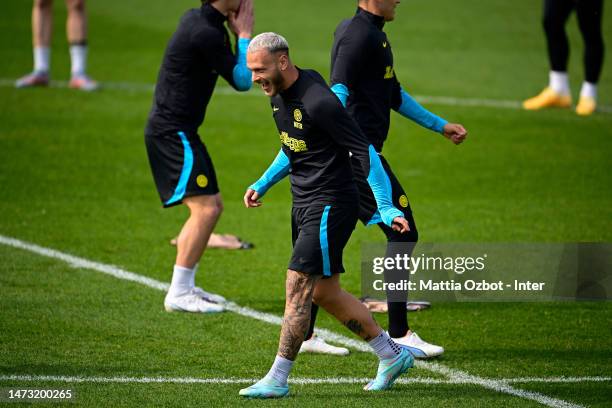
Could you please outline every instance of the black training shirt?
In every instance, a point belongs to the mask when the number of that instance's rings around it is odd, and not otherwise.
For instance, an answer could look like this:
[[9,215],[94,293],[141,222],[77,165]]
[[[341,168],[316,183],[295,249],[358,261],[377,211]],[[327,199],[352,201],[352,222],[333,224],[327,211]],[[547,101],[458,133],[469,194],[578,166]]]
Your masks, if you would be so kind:
[[393,56],[390,43],[383,30],[384,22],[383,17],[374,15],[358,7],[357,12],[353,18],[340,22],[334,34],[334,41],[331,54],[331,85],[343,84],[349,89],[349,94],[346,104],[347,109],[378,152],[381,151],[389,129],[391,109],[398,110],[402,102],[401,88],[394,71]]
[[349,152],[361,163],[366,175],[370,172],[369,143],[359,128],[327,85],[321,75],[315,71],[298,69],[299,77],[288,89],[271,98],[272,113],[280,135],[283,151],[289,159],[291,170],[290,177],[294,207],[305,207],[312,203],[327,205],[357,205],[358,197],[352,174]]
[[204,4],[201,8],[188,10],[182,17],[176,30],[168,44],[159,73],[152,107],[146,133],[153,134],[181,131],[195,133],[204,120],[206,109],[212,95],[219,73],[232,87],[236,88],[232,73],[237,59],[232,52],[228,33],[224,25],[226,17],[209,4]]

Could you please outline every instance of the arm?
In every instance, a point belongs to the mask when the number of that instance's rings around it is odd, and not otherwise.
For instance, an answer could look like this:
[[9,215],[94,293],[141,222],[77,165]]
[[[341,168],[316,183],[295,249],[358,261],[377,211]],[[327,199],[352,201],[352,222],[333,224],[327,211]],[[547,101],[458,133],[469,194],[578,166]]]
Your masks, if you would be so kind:
[[234,67],[232,71],[232,77],[234,81],[235,87],[238,91],[246,91],[250,89],[252,84],[252,75],[246,64],[246,58],[248,46],[250,42],[250,38],[238,38],[237,43],[236,65]]
[[402,212],[393,206],[391,194],[391,183],[374,148],[367,140],[357,125],[336,98],[322,98],[313,109],[313,116],[322,128],[327,130],[336,143],[350,151],[359,162],[367,176],[367,180],[374,195],[382,220],[386,225],[400,229],[396,224],[400,224],[402,232],[409,230]]
[[233,69],[232,74],[237,90],[241,91],[250,89],[252,82],[252,77],[251,72],[246,65],[246,58],[247,50],[252,32],[254,23],[254,12],[252,0],[242,0],[239,9],[236,13],[231,12],[228,16],[228,25],[230,29],[236,36],[236,64]]
[[[245,204],[249,207],[247,198],[256,203],[259,198],[263,197],[268,190],[275,184],[289,174],[290,168],[290,164],[289,159],[281,148],[273,162],[260,178],[255,183],[248,187],[247,192],[245,195]],[[256,196],[255,196],[251,193],[256,193]]]
[[449,122],[430,112],[423,107],[402,88],[400,88],[401,98],[401,104],[395,110],[403,116],[412,120],[423,127],[438,133],[444,133],[444,126]]
[[430,112],[423,107],[402,88],[396,80],[396,89],[394,95],[394,109],[402,115],[412,120],[422,126],[426,128],[441,134],[457,145],[463,142],[467,136],[467,131],[461,124],[450,123],[444,119]]
[[335,83],[331,88],[332,91],[337,97],[343,106],[344,107],[346,107],[346,102],[348,98],[349,94],[349,90],[348,90],[347,86],[342,83]]
[[238,91],[246,91],[250,89],[252,83],[250,70],[246,67],[246,53],[250,40],[247,38],[239,38],[237,41],[237,52],[235,56],[225,44],[225,38],[221,33],[208,29],[197,32],[194,36],[193,41],[196,46],[206,57],[212,63],[212,68],[222,76],[232,87]]
[[[349,36],[345,36],[339,43],[336,49],[332,53],[332,70],[330,75],[331,81],[331,89],[345,108],[349,93],[349,87],[353,85],[358,73],[358,69],[361,65],[360,59],[362,55],[365,55],[364,51],[359,48],[359,39],[353,38]],[[343,26],[338,29],[341,31],[345,29]]]

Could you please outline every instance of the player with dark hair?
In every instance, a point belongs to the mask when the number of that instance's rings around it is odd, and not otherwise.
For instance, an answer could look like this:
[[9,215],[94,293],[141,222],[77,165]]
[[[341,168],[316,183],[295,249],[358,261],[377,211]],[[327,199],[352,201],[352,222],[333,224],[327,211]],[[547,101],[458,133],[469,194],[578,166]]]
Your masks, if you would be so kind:
[[[248,91],[251,86],[251,74],[246,65],[246,53],[253,26],[253,0],[212,0],[203,2],[201,8],[188,10],[182,17],[178,27],[168,44],[158,78],[153,103],[145,133],[146,146],[152,171],[158,191],[164,207],[185,204],[191,212],[177,239],[177,254],[170,287],[164,302],[167,311],[206,312],[222,312],[225,298],[204,291],[194,283],[197,266],[222,210],[222,201],[212,161],[204,144],[196,132],[204,120],[207,106],[211,99],[219,74],[237,91]],[[226,21],[236,36],[236,54],[232,52],[228,32],[224,25]]]
[[601,29],[603,14],[603,0],[544,0],[544,8],[543,27],[546,35],[547,49],[550,67],[549,78],[549,85],[538,95],[523,102],[523,108],[529,110],[537,110],[549,107],[569,108],[572,101],[567,70],[569,54],[569,44],[565,28],[569,16],[575,9],[579,27],[584,43],[584,71],[585,79],[582,84],[579,102],[576,108],[576,113],[585,116],[591,115],[596,109],[597,101],[597,86],[601,73],[604,56],[604,43]]
[[[387,238],[387,256],[394,257],[399,250],[410,255],[418,238],[418,232],[406,193],[381,152],[389,130],[391,109],[424,127],[444,136],[459,145],[467,136],[467,132],[462,125],[450,123],[423,108],[402,88],[396,76],[391,44],[383,29],[385,22],[393,21],[398,0],[359,0],[356,14],[350,19],[342,21],[335,31],[331,59],[331,81],[332,89],[374,147],[379,156],[391,184],[393,204],[402,211],[410,226],[410,233],[399,234],[383,222],[377,209],[376,202],[368,186],[366,177],[355,158],[351,160],[359,193],[359,219],[366,225],[378,225]],[[442,355],[444,348],[423,341],[408,325],[407,312],[407,292],[395,291],[393,301],[388,299],[389,334],[399,346],[406,347],[416,358],[427,358]],[[314,305],[307,339],[313,339],[303,343],[303,351],[345,355],[344,348],[336,348],[313,336],[313,329],[318,307]],[[409,278],[409,271],[385,271],[385,281],[394,282]]]
[[244,198],[246,207],[257,207],[261,205],[260,199],[271,186],[290,173],[293,200],[292,219],[293,253],[288,267],[286,279],[286,303],[277,356],[268,374],[257,383],[240,391],[240,395],[258,398],[282,397],[288,393],[287,379],[308,327],[313,300],[360,337],[369,342],[380,361],[377,377],[363,388],[369,391],[383,390],[391,387],[397,377],[411,367],[414,359],[409,352],[398,347],[374,320],[365,306],[339,286],[339,276],[344,270],[342,262],[343,250],[356,224],[358,213],[358,192],[353,180],[349,151],[367,177],[383,221],[388,227],[400,233],[408,232],[408,225],[402,214],[391,202],[389,181],[375,150],[317,72],[295,68],[289,57],[289,46],[283,37],[274,33],[263,33],[254,38],[249,47],[247,57],[248,65],[253,74],[253,79],[270,99],[273,116],[280,134],[281,149],[270,167],[258,181],[247,189]]

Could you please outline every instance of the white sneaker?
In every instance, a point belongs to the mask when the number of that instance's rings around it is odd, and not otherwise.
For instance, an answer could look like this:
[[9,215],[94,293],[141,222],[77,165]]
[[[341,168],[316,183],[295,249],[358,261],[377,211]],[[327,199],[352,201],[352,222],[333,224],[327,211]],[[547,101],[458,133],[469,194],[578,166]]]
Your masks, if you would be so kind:
[[216,313],[224,311],[226,309],[221,305],[207,301],[192,291],[183,295],[177,296],[173,296],[167,295],[164,301],[165,310],[169,312],[176,312],[174,311],[182,312],[205,313]]
[[84,74],[78,74],[73,76],[69,82],[69,88],[76,89],[90,92],[99,89],[99,83],[92,79],[88,76]]
[[345,356],[350,353],[348,349],[343,347],[337,347],[329,344],[323,339],[314,334],[310,339],[303,342],[299,351],[299,353],[318,353]]
[[222,304],[227,302],[226,298],[218,294],[216,294],[204,291],[202,288],[196,286],[192,289],[192,293],[196,295],[209,302],[213,303]]
[[393,338],[393,341],[402,347],[407,349],[415,358],[422,359],[426,359],[442,355],[444,352],[444,348],[436,345],[430,344],[424,341],[414,332],[410,332],[403,337],[399,338]]

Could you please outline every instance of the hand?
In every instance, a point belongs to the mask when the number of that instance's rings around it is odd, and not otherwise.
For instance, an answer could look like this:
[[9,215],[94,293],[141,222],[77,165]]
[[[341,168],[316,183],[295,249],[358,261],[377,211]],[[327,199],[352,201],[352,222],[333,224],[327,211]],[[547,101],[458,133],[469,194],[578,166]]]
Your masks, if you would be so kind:
[[443,135],[450,140],[456,145],[460,144],[466,139],[468,132],[461,124],[447,123],[443,129]]
[[250,188],[246,190],[246,192],[243,199],[246,208],[251,208],[258,207],[262,205],[262,203],[259,199],[259,194],[254,190]]
[[231,31],[236,34],[240,38],[250,38],[253,30],[254,20],[253,0],[242,0],[238,9],[236,12],[230,12],[228,15],[228,25]]
[[392,227],[393,230],[401,233],[405,233],[410,231],[410,229],[409,225],[407,221],[404,217],[397,217],[393,219]]

